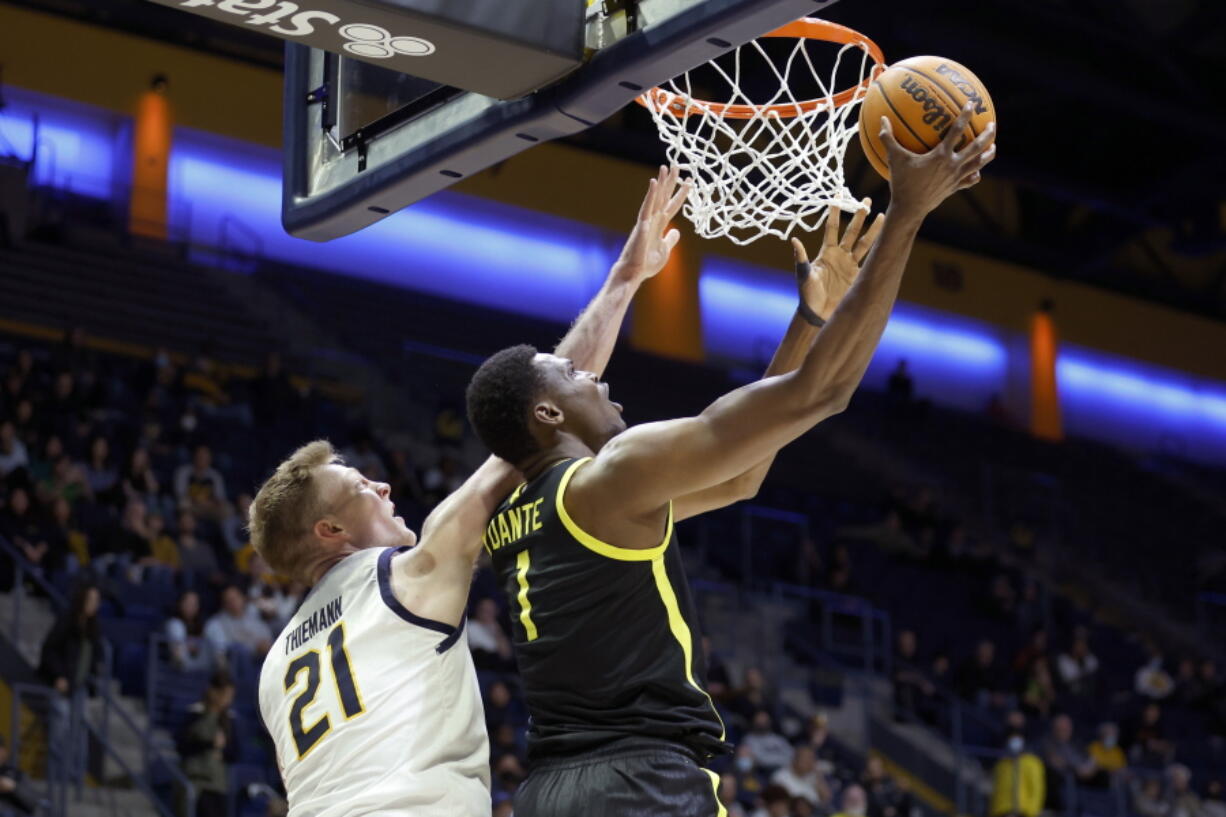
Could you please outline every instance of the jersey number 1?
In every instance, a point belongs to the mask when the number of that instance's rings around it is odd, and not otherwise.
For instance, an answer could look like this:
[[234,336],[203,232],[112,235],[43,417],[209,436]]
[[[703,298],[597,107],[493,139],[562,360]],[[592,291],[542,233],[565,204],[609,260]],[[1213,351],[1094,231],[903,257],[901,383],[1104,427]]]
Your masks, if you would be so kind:
[[[289,714],[289,723],[300,760],[331,730],[331,723],[327,713],[308,728],[303,724],[303,711],[315,700],[321,680],[320,652],[313,649],[296,658],[288,667],[284,680],[284,687],[287,693],[295,686],[299,674],[305,670],[307,674],[306,687],[294,701]],[[331,666],[337,692],[346,720],[351,720],[365,712],[344,644],[343,621],[330,631],[327,641]]]

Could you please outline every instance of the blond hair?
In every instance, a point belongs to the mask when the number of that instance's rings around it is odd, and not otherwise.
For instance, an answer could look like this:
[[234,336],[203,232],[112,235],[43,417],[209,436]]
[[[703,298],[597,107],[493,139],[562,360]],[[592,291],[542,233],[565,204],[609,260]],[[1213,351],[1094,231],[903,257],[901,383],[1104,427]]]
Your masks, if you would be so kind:
[[252,547],[274,572],[287,578],[309,580],[305,574],[312,553],[311,530],[326,510],[318,489],[317,470],[329,464],[343,462],[328,440],[316,440],[301,447],[277,467],[276,471],[260,488],[250,506],[248,524]]

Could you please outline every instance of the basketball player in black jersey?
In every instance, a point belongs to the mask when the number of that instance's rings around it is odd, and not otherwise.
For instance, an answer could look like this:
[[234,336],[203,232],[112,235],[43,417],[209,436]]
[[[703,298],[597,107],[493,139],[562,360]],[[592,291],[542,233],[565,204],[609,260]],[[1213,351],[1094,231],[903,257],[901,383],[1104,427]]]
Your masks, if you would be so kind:
[[[955,191],[973,186],[995,152],[991,127],[959,152],[955,143],[969,121],[969,106],[936,149],[920,156],[899,146],[883,119],[882,132],[891,171],[891,201],[883,221],[857,242],[864,217],[859,215],[840,244],[837,210],[828,217],[824,247],[812,269],[796,244],[802,302],[766,378],[719,398],[698,416],[625,428],[621,406],[609,400],[609,386],[564,358],[521,346],[502,351],[485,362],[469,384],[468,410],[476,431],[493,453],[514,464],[527,480],[500,505],[487,527],[484,543],[512,605],[513,641],[532,719],[529,736],[530,775],[516,796],[515,813],[521,817],[656,815],[710,817],[727,813],[715,795],[716,778],[700,764],[729,749],[722,724],[704,687],[704,664],[694,610],[674,537],[674,522],[752,496],[779,448],[846,406],[864,374],[888,319],[916,233],[925,217]],[[854,284],[841,290],[836,279],[850,266]],[[824,285],[834,298],[815,297]]]

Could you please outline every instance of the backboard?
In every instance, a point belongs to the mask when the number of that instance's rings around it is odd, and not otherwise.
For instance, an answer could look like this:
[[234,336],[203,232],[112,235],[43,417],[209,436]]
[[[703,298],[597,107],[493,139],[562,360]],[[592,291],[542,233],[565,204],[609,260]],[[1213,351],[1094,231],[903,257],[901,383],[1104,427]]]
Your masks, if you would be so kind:
[[[321,242],[348,234],[539,143],[580,132],[608,118],[646,90],[797,18],[815,15],[837,0],[597,0],[588,9],[584,32],[587,60],[561,79],[519,98],[503,99],[407,75],[365,61],[292,42],[287,43],[285,73],[283,223],[289,234]],[[497,74],[501,63],[484,55],[477,42],[471,59],[478,70]]]

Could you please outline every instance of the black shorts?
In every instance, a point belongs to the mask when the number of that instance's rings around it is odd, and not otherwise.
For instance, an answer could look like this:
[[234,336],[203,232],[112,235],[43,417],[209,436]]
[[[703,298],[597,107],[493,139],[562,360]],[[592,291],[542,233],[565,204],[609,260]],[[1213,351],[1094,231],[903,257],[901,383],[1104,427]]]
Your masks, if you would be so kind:
[[717,799],[718,776],[700,766],[692,755],[681,749],[664,746],[639,744],[632,746],[621,745],[567,758],[552,759],[536,763],[515,796],[514,814],[518,817],[726,817],[726,810]]

